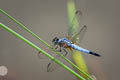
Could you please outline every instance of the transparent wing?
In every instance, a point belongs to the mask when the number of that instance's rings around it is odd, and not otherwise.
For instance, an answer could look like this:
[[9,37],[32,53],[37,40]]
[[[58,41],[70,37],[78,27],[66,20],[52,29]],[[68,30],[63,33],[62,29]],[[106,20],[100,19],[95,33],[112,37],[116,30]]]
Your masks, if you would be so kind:
[[[47,57],[40,52],[38,52],[38,58],[41,59],[49,59]],[[54,52],[52,51],[48,48],[44,48],[45,51],[51,55],[54,55],[52,53]],[[54,44],[50,45],[53,47],[51,48],[55,48],[55,45]]]
[[[81,24],[80,23],[81,23],[82,12],[80,10],[78,10],[75,12],[73,19],[70,21],[69,25],[70,24],[68,29],[68,35],[70,39],[72,38],[73,34],[76,34],[78,30],[77,29],[78,29],[78,27],[80,28]],[[80,26],[79,26],[80,25]]]
[[[55,63],[55,62],[52,61],[48,64],[48,66],[47,66],[47,72],[51,72],[54,71],[55,69],[59,68],[58,64]],[[55,56],[56,59],[59,59],[60,61],[61,57],[59,55],[55,54],[55,52],[50,50],[50,51],[45,51],[51,54],[52,56]],[[38,52],[38,57],[39,59],[48,59],[46,56],[42,54],[41,52]],[[63,56],[66,56],[67,54],[66,53],[67,51],[63,49],[61,50],[64,51],[64,52],[61,52],[63,54]],[[53,55],[52,53],[54,53]],[[59,49],[58,49],[59,52]],[[64,52],[66,52],[64,53]]]
[[[57,69],[58,67],[59,69],[59,65],[52,61],[48,64],[47,68],[47,72],[51,72]],[[59,59],[60,61],[61,58],[61,56],[60,58],[57,54],[55,58]],[[66,57],[66,54],[64,54],[62,55]]]
[[[82,13],[80,10],[77,10],[75,13],[75,14],[71,22],[71,23],[68,33],[68,39],[69,39],[74,43],[80,43],[82,40],[84,36],[86,31],[87,31],[87,26],[86,25],[82,25],[82,19],[81,21]],[[80,31],[76,30],[79,29],[80,29]],[[76,27],[77,27],[78,28],[76,28]]]
[[[38,58],[41,59],[49,59],[47,57],[40,52],[38,52]],[[51,54],[54,53],[53,51],[49,50],[45,50],[46,52],[53,56],[57,55],[55,54]],[[56,56],[56,58],[58,57],[60,56]]]
[[49,59],[47,57],[40,52],[38,52],[38,58],[41,59]]
[[[47,72],[51,72],[60,67],[59,66],[59,65],[52,61],[47,65]],[[59,58],[61,57],[56,57]]]
[[87,30],[87,26],[85,24],[80,30],[79,32],[72,36],[71,41],[74,43],[80,43],[82,40]]

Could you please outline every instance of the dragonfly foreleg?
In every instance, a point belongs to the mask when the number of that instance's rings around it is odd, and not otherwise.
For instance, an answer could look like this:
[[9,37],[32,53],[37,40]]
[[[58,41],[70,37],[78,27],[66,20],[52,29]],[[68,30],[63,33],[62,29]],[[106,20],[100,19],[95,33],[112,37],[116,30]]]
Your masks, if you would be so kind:
[[55,48],[56,50],[58,47],[58,45],[56,45]]
[[65,55],[64,55],[65,57],[68,53],[68,52],[64,47],[63,49],[65,53]]
[[60,46],[58,51],[61,52],[62,52],[62,47]]

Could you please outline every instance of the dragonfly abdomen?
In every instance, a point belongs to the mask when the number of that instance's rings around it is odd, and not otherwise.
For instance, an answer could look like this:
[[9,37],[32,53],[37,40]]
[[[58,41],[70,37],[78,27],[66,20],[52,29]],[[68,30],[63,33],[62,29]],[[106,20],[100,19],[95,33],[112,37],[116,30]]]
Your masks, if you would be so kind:
[[101,55],[98,54],[94,52],[88,50],[80,47],[74,44],[71,44],[71,47],[76,50],[86,53],[96,56],[100,57]]
[[69,40],[65,39],[67,38],[63,38],[58,41],[60,43],[64,42],[66,45],[66,49],[67,47],[70,48],[80,51],[84,53],[86,53],[96,56],[100,56],[100,55],[94,52],[88,50],[80,47],[80,46],[74,44]]
[[80,47],[74,44],[69,45],[74,49],[85,53],[89,53],[90,51],[86,49]]

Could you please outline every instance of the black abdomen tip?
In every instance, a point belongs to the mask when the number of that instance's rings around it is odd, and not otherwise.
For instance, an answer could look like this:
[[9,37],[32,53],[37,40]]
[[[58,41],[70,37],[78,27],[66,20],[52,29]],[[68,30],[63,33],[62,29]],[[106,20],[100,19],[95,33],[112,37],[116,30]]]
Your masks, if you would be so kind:
[[101,57],[101,55],[93,52],[91,52],[89,53],[95,56]]

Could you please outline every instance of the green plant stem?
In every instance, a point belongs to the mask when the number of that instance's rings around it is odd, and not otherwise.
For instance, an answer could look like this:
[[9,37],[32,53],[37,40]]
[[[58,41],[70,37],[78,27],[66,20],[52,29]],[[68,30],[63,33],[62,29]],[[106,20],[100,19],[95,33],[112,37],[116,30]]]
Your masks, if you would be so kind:
[[49,58],[56,63],[65,69],[73,74],[77,77],[82,80],[86,80],[85,79],[71,69],[58,60],[54,58],[54,57],[47,53],[43,50],[41,49],[37,46],[28,40],[17,33],[3,24],[1,23],[0,22],[0,27],[1,27],[9,32],[18,38],[22,40],[33,48],[37,50],[38,51],[39,51]]
[[11,16],[4,11],[5,10],[0,9],[0,12],[7,16],[9,18],[17,24],[22,28],[31,34],[31,35],[39,40],[41,41],[39,42],[42,42],[44,44],[50,49],[54,51],[61,57],[75,68],[77,69],[83,74],[92,80],[90,76],[85,72],[83,71],[77,66],[65,57],[59,52],[55,49],[51,47],[48,43],[43,40],[37,35],[30,30],[24,25]]

